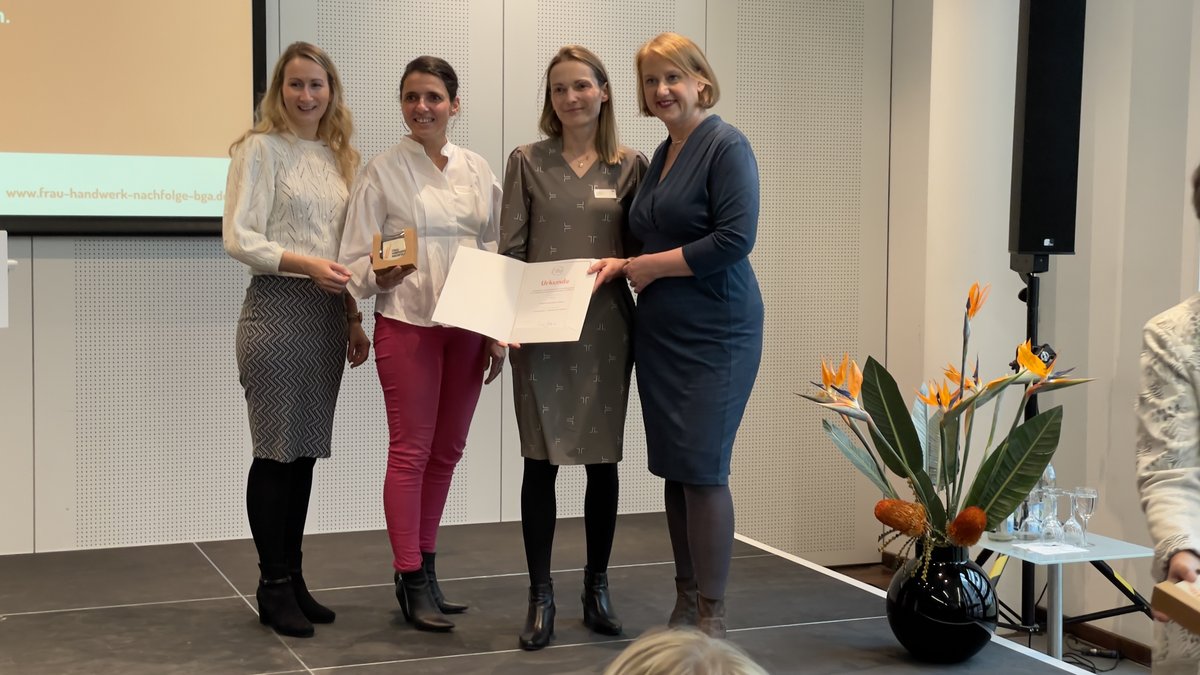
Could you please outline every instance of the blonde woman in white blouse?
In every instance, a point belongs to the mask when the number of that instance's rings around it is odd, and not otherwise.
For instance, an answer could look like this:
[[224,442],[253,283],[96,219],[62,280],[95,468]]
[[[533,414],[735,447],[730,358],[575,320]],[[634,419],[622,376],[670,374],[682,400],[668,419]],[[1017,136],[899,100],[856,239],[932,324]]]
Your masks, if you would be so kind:
[[[407,620],[421,630],[448,631],[455,626],[444,614],[463,612],[467,606],[447,601],[438,586],[434,564],[437,533],[455,467],[462,454],[482,384],[494,380],[503,365],[504,351],[495,342],[471,331],[435,324],[431,317],[456,251],[460,245],[496,252],[501,190],[485,159],[446,140],[448,120],[459,112],[458,79],[452,67],[441,58],[422,56],[408,64],[401,81],[401,109],[410,132],[400,143],[371,160],[364,169],[351,197],[339,260],[352,272],[349,288],[358,297],[376,296],[375,348],[377,368],[384,394],[389,428],[389,453],[383,493],[386,522],[394,557],[396,595]],[[410,226],[418,231],[418,260],[415,270],[397,268],[378,274],[371,269],[370,250],[373,235],[394,236]]]
[[365,361],[369,346],[354,299],[344,290],[350,272],[337,262],[349,186],[360,158],[349,142],[352,131],[351,117],[342,99],[340,78],[328,56],[315,45],[299,42],[290,45],[277,62],[270,86],[258,108],[258,124],[232,145],[222,235],[226,252],[249,267],[252,277],[239,318],[236,340],[239,376],[247,401],[254,456],[247,481],[247,511],[262,573],[256,594],[261,622],[286,636],[311,637],[316,623],[332,623],[336,614],[313,599],[303,580],[301,545],[316,459],[329,457],[335,406],[346,359],[353,368]]
[[[1200,292],[1151,319],[1144,327],[1141,357],[1142,389],[1137,402],[1137,484],[1155,548],[1153,572],[1156,580],[1196,581],[1200,570],[1200,362]],[[1200,637],[1156,612],[1155,643],[1152,652],[1152,672],[1158,675],[1195,675],[1200,672]],[[1200,217],[1200,167],[1192,176],[1194,212]]]

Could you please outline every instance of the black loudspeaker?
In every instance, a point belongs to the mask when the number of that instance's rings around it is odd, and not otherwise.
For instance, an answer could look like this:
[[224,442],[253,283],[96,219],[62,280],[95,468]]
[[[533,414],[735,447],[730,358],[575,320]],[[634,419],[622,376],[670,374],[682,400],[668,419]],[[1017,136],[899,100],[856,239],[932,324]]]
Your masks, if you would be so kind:
[[1015,254],[1074,254],[1086,0],[1021,0],[1020,9],[1009,244],[1009,252]]

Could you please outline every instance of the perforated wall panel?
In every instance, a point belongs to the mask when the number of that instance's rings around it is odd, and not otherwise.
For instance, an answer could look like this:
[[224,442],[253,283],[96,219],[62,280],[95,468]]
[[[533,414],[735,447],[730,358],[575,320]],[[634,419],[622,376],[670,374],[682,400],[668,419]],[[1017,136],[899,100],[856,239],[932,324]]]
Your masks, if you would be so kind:
[[[249,456],[249,437],[244,400],[237,376],[233,342],[237,316],[248,279],[241,265],[230,259],[213,239],[78,239],[75,244],[75,341],[76,543],[80,548],[245,536],[244,489]],[[339,495],[337,509],[314,507],[310,530],[383,527],[379,504],[386,433],[366,422],[383,419],[377,382],[368,364],[344,378],[335,431],[333,461],[318,463],[316,496],[333,492]]]
[[399,83],[408,62],[421,55],[437,56],[449,62],[459,77],[461,112],[451,120],[449,135],[451,142],[471,148],[470,123],[472,119],[470,52],[470,3],[466,0],[364,2],[360,0],[317,0],[317,40],[337,63],[356,124],[355,142],[366,161],[395,144],[408,132],[399,110]]
[[676,29],[677,3],[672,0],[537,0],[536,45],[539,68],[528,75],[535,80],[537,94],[528,104],[529,129],[533,132],[541,112],[545,66],[558,49],[567,44],[579,44],[596,53],[604,63],[611,80],[610,84],[621,142],[642,152],[649,158],[656,146],[667,137],[661,122],[652,117],[643,117],[638,108],[636,96],[637,80],[634,60],[637,49],[649,39],[662,32]]

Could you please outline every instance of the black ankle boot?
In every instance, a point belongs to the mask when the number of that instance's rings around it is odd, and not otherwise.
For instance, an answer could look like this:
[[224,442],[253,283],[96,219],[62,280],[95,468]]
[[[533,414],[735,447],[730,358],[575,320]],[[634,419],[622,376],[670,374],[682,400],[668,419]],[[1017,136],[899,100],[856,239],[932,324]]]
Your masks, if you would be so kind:
[[298,605],[304,616],[311,622],[315,624],[328,624],[333,623],[336,617],[336,612],[318,602],[311,594],[307,588],[305,581],[300,570],[295,570],[290,576],[292,588]]
[[444,614],[456,614],[465,612],[468,608],[468,605],[453,602],[446,600],[441,590],[436,576],[435,565],[436,552],[422,552],[423,568],[435,601],[440,610]]
[[260,622],[265,625],[269,625],[273,630],[282,635],[305,638],[314,636],[314,627],[301,611],[292,588],[291,579],[287,576],[270,579],[264,576],[259,582],[256,594],[256,598],[259,609]]
[[583,624],[597,633],[616,636],[622,632],[622,623],[616,615],[612,607],[608,586],[607,574],[603,572],[594,573],[585,568],[583,592],[581,598],[583,606]]
[[554,601],[552,583],[537,584],[530,587],[529,602],[525,627],[519,638],[519,644],[521,648],[528,651],[539,650],[547,646],[554,633],[554,622],[556,611]]
[[420,630],[439,632],[446,632],[454,628],[454,624],[447,619],[438,608],[430,590],[429,583],[422,568],[409,572],[397,572],[394,578],[396,585],[396,595],[406,620]]
[[698,590],[694,578],[683,579],[676,577],[675,581],[677,594],[676,603],[668,620],[668,627],[672,628],[684,626],[696,626],[698,621],[697,614]]
[[698,619],[698,628],[709,637],[722,639],[726,637],[725,603],[723,599],[710,599],[701,595],[697,595]]

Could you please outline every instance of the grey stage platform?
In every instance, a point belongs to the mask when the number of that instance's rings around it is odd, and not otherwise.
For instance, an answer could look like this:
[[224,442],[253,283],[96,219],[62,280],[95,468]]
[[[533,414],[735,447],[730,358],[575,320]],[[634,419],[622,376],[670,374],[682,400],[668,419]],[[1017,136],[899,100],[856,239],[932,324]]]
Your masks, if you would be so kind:
[[[0,557],[0,673],[339,673],[369,675],[388,673],[597,673],[638,634],[664,622],[673,599],[671,555],[662,513],[621,517],[610,573],[616,606],[627,627],[625,638],[596,637],[581,626],[578,596],[584,563],[582,524],[578,519],[560,521],[555,557],[555,582],[559,610],[555,642],[545,651],[528,653],[517,650],[516,635],[523,621],[527,585],[518,523],[446,527],[440,541],[439,572],[449,597],[472,604],[452,634],[419,633],[404,623],[392,592],[389,547],[382,531],[308,536],[306,540],[306,577],[319,599],[338,611],[338,620],[309,639],[280,638],[258,623],[253,604],[256,576],[254,548],[248,540]],[[1004,641],[995,641],[969,663],[940,668],[912,661],[892,637],[883,614],[884,600],[860,584],[738,541],[728,597],[730,637],[773,673],[905,673],[935,671],[1017,674],[1079,672]]]

